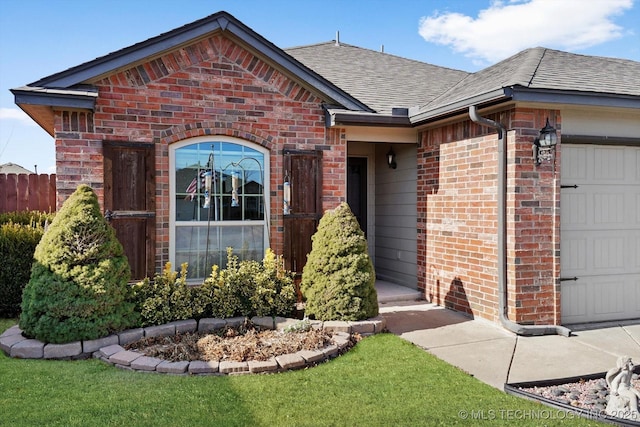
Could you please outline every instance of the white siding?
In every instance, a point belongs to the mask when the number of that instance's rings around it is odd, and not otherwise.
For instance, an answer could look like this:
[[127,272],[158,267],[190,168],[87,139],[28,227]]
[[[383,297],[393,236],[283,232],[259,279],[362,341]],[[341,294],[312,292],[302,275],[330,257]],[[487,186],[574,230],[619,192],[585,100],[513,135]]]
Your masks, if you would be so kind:
[[375,196],[375,266],[377,276],[382,279],[413,288],[417,288],[417,182],[417,169],[416,146],[412,144],[394,144],[393,148],[396,155],[397,169],[390,169],[386,162],[386,154],[391,146],[384,144],[377,144],[376,151]]

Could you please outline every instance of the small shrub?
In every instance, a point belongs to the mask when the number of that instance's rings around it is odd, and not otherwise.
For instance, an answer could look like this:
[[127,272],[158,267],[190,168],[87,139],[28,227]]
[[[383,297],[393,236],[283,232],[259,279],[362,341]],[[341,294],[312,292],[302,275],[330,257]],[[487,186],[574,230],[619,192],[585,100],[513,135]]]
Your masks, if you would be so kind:
[[128,282],[130,275],[128,261],[112,227],[104,220],[96,195],[90,187],[82,184],[65,202],[44,234],[35,251],[30,281],[24,289],[20,325],[26,335],[45,342],[62,343],[79,340],[95,339],[132,326],[137,322]]
[[232,249],[227,248],[227,267],[221,271],[217,265],[213,266],[210,276],[205,279],[203,285],[190,287],[186,282],[188,275],[187,264],[183,264],[180,275],[173,271],[169,262],[162,273],[152,281],[147,278],[135,286],[135,291],[137,306],[143,320],[143,326],[155,325],[183,319],[208,317],[227,318],[238,316],[287,316],[292,312],[296,300],[292,273],[284,269],[282,259],[268,249],[262,263],[251,260],[239,261]]
[[282,332],[288,333],[307,332],[311,330],[312,326],[310,321],[306,316],[305,318],[285,327]]
[[302,273],[301,290],[306,300],[305,314],[321,320],[361,320],[376,316],[378,312],[377,294],[375,288],[375,273],[367,249],[367,242],[357,220],[346,203],[342,203],[336,208],[325,213],[321,219],[317,230],[312,239],[312,249]]
[[194,311],[192,290],[187,283],[187,263],[182,264],[180,274],[173,271],[171,263],[167,263],[161,273],[155,276],[153,281],[146,278],[134,286],[135,299],[141,318],[141,326],[159,325],[177,320],[182,320],[199,317],[198,309]]
[[255,288],[251,300],[253,311],[257,316],[289,316],[293,310],[294,305],[296,301],[296,295],[294,283],[293,273],[285,270],[283,260],[281,256],[276,256],[272,249],[267,249],[264,259],[262,263],[260,273],[255,276]]

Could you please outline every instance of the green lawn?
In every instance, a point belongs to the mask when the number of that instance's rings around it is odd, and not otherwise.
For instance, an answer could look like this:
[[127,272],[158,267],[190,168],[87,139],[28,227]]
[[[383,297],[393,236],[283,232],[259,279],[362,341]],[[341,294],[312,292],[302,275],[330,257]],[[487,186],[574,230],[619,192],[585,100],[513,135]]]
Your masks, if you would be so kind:
[[[19,360],[9,358],[0,352],[0,426],[347,426],[387,426],[516,425],[520,426],[563,425],[588,426],[598,423],[566,414],[530,401],[508,395],[481,382],[394,335],[380,334],[363,340],[347,354],[312,369],[270,375],[218,376],[193,377],[138,373],[118,369],[96,360],[74,361]],[[0,333],[15,322],[0,319]]]

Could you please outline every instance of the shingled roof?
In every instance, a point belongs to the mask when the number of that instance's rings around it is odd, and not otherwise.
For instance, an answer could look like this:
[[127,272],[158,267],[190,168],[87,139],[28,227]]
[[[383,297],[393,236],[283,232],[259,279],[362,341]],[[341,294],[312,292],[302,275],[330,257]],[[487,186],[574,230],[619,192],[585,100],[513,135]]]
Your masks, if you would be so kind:
[[384,114],[389,114],[394,107],[410,108],[419,106],[431,101],[439,96],[445,91],[469,75],[467,72],[442,67],[385,53],[341,43],[331,41],[313,45],[285,49],[285,52],[378,112]]
[[276,66],[281,68],[322,95],[327,104],[328,124],[353,124],[387,126],[415,126],[444,117],[465,114],[470,105],[485,106],[505,102],[522,101],[549,104],[570,104],[640,108],[640,61],[580,55],[538,47],[523,51],[499,63],[474,73],[451,69],[334,41],[282,50],[227,13],[220,12],[139,43],[42,79],[24,87],[12,89],[17,104],[53,136],[54,117],[52,107],[82,109],[93,109],[98,95],[91,83],[113,71],[158,55],[218,31],[227,33]]
[[[417,114],[447,110],[471,100],[480,101],[483,97],[487,100],[493,97],[510,97],[517,90],[544,91],[559,101],[562,95],[571,96],[565,100],[576,104],[576,96],[592,97],[594,94],[601,98],[608,96],[618,97],[621,101],[626,98],[640,96],[640,62],[621,59],[581,55],[539,47],[525,50],[492,66],[469,75],[435,99],[426,100]],[[584,100],[585,104],[593,102]],[[552,97],[547,97],[550,102]]]

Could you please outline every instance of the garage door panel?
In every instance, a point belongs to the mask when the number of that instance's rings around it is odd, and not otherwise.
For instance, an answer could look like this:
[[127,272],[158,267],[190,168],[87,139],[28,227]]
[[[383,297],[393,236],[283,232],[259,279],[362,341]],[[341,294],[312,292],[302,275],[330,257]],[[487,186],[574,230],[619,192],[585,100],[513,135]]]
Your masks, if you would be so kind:
[[583,277],[574,282],[563,283],[562,296],[562,310],[561,314],[563,323],[566,324],[627,319],[637,317],[634,313],[640,313],[640,280],[632,275],[616,276],[615,277],[601,276]]
[[576,323],[583,320],[575,320],[578,319],[585,319],[588,311],[588,306],[587,295],[589,291],[589,288],[586,283],[569,282],[563,284],[562,293],[562,310],[561,315],[564,323]]
[[599,147],[595,146],[593,149],[593,156],[592,156],[594,167],[592,177],[593,181],[598,183],[605,182],[612,183],[625,181],[625,172],[626,168],[625,155],[625,147]]
[[638,257],[640,257],[640,231],[616,230],[606,231],[600,230],[588,232],[580,231],[563,232],[561,243],[561,267],[563,276],[599,275],[606,274],[640,273]]
[[578,277],[577,281],[565,281],[561,282],[562,316],[563,323],[573,323],[640,318],[640,147],[584,145],[569,145],[562,148],[562,166],[561,183],[565,186],[561,193],[561,277],[566,278]]

